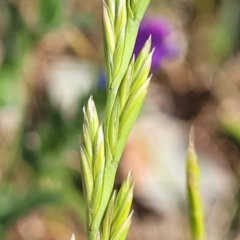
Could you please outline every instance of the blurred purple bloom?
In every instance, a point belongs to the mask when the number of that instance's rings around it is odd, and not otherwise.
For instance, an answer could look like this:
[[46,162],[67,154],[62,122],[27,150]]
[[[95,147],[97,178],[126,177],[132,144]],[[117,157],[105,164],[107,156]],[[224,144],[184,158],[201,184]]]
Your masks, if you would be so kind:
[[152,72],[157,70],[161,64],[164,59],[176,57],[179,53],[179,47],[177,43],[176,33],[170,21],[164,18],[145,18],[141,23],[139,29],[134,50],[134,54],[137,56],[148,38],[151,34],[152,40],[152,48],[156,48],[153,54],[152,65]]
[[[140,51],[151,34],[152,42],[152,49],[155,48],[155,50],[153,54],[151,70],[152,73],[158,69],[161,64],[163,60],[168,59],[174,58],[178,56],[180,52],[180,45],[177,36],[176,32],[173,26],[169,20],[165,18],[144,18],[141,23],[139,29],[134,49],[134,53],[137,58]],[[101,89],[106,88],[106,77],[104,73],[101,73],[99,80],[99,85]]]
[[106,87],[106,73],[102,71],[101,71],[99,75],[98,82],[98,87],[100,90],[104,90]]

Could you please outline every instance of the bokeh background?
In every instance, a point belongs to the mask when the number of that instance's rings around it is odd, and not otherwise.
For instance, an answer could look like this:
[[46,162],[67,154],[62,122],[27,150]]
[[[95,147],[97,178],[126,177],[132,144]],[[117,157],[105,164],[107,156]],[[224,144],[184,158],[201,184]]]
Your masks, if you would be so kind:
[[[190,239],[185,192],[185,159],[190,125],[194,124],[196,145],[202,174],[201,188],[205,211],[207,240],[240,240],[240,210],[239,206],[240,160],[240,0],[152,0],[141,27],[137,44],[151,33],[156,56],[152,68],[153,76],[148,95],[142,111],[132,132],[124,152],[116,181],[117,189],[131,168],[135,182],[134,203],[133,202],[134,216],[128,239],[144,239],[181,240]],[[104,115],[105,95],[105,83],[102,35],[102,0],[0,0],[0,239],[13,240],[68,240],[73,232],[78,240],[85,239],[85,214],[80,175],[79,152],[79,137],[81,133],[83,115],[82,109],[90,94],[94,97],[100,117]]]

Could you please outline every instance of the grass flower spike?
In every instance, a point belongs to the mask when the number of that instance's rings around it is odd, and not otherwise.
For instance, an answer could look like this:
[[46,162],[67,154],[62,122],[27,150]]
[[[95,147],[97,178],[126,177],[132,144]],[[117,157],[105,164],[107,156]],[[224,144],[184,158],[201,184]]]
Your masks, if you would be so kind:
[[133,55],[133,50],[140,22],[149,3],[149,0],[107,0],[103,5],[103,14],[104,46],[107,75],[107,98],[105,114],[103,123],[100,123],[93,99],[90,97],[87,105],[84,109],[84,116],[83,131],[80,149],[80,161],[81,165],[84,194],[86,202],[87,231],[89,240],[125,240],[131,220],[131,215],[130,211],[133,194],[133,185],[130,173],[118,193],[113,190],[114,182],[117,169],[123,150],[130,132],[142,105],[146,94],[150,79],[149,74],[153,51],[151,51],[151,38],[149,38],[136,59]]
[[107,73],[108,86],[112,86],[113,83],[116,88],[119,86],[122,79],[128,67],[129,62],[131,58],[137,35],[139,26],[150,0],[107,0],[103,2],[103,21],[105,46],[105,57],[106,61]]
[[193,129],[192,127],[190,134],[189,146],[187,156],[187,195],[189,211],[189,217],[192,234],[192,240],[205,240],[205,235],[204,214],[203,207],[201,198],[200,193],[200,172],[198,164],[197,156],[195,150],[193,137],[194,137]]
[[133,190],[133,185],[131,177],[131,173],[129,173],[128,177],[122,185],[119,192],[116,197],[116,191],[114,191],[111,199],[108,206],[105,216],[103,220],[102,229],[102,234],[103,232],[102,239],[105,240],[113,239],[116,240],[125,239],[131,222],[131,215],[133,214],[129,214],[132,202]]

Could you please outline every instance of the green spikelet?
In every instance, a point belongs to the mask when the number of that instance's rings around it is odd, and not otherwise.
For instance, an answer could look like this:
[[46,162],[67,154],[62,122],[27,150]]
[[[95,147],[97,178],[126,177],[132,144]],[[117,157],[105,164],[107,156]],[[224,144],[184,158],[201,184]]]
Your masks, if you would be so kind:
[[205,233],[204,214],[201,196],[200,193],[200,173],[197,156],[194,145],[194,135],[193,128],[191,128],[190,134],[189,145],[187,155],[187,162],[186,166],[187,174],[187,195],[189,215],[189,219],[191,228],[192,236],[192,240],[205,240]]
[[118,166],[125,144],[145,98],[150,79],[149,74],[152,59],[151,44],[151,37],[146,43],[136,61],[132,54],[140,22],[145,12],[150,0],[107,0],[103,2],[103,25],[104,47],[107,77],[107,98],[106,109],[104,119],[102,125],[99,121],[96,109],[92,98],[90,98],[87,105],[84,109],[84,118],[82,139],[80,149],[80,157],[83,187],[86,203],[87,231],[89,240],[125,240],[131,220],[130,208],[133,196],[133,186],[130,174],[117,195],[113,190],[114,182]]

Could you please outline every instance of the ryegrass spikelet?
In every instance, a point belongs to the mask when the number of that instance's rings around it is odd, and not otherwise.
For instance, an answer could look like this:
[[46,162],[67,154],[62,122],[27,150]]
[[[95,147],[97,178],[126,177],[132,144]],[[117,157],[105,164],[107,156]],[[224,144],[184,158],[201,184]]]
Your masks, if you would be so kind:
[[107,0],[104,4],[103,9],[104,7],[103,25],[104,29],[105,49],[105,56],[107,68],[107,74],[108,86],[114,84],[114,88],[118,88],[125,73],[128,67],[131,58],[140,22],[145,12],[150,0],[141,0],[137,2],[129,0],[121,0],[117,1],[111,0]]
[[112,195],[112,197],[110,201],[102,224],[103,240],[114,239],[116,240],[125,239],[127,233],[130,226],[132,213],[130,213],[133,195],[133,184],[131,176],[130,172],[127,178],[122,185],[117,195],[116,191],[114,191]]
[[133,195],[133,186],[130,174],[123,184],[118,194],[113,191],[113,186],[118,165],[124,146],[144,100],[150,80],[149,73],[152,55],[150,51],[151,40],[149,39],[143,48],[136,61],[132,55],[133,50],[139,25],[148,4],[150,0],[139,0],[137,5],[135,1],[127,0],[107,0],[103,4],[103,11],[104,47],[106,63],[107,77],[107,99],[105,115],[102,125],[100,124],[93,99],[90,97],[87,106],[83,109],[84,115],[83,132],[80,153],[83,186],[87,209],[86,208],[88,240],[95,240],[97,239],[106,240],[110,239],[115,240],[125,240],[131,220],[129,213]]

